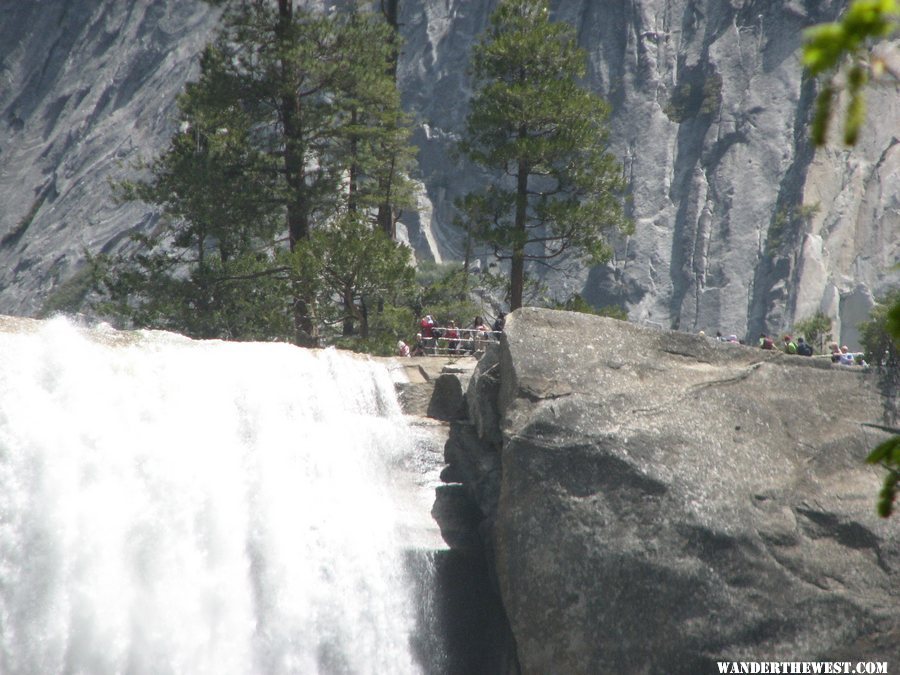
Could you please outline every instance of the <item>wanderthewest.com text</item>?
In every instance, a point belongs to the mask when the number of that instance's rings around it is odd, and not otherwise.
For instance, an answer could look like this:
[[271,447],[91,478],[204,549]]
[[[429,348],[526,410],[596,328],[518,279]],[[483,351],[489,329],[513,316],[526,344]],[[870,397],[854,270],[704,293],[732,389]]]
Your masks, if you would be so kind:
[[762,661],[756,662],[744,661],[738,662],[718,661],[718,673],[725,675],[740,674],[766,674],[770,675],[803,674],[818,674],[829,675],[846,674],[855,675],[888,674],[887,662],[829,662],[823,661],[809,662]]

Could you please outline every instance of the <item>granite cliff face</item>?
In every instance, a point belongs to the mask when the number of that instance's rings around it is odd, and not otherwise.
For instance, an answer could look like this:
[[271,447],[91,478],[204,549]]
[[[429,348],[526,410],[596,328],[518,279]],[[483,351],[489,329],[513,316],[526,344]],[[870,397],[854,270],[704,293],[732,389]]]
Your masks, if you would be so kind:
[[[553,4],[557,18],[573,23],[589,56],[588,85],[612,102],[614,150],[621,158],[631,186],[635,235],[617,242],[615,259],[607,266],[547,278],[559,298],[577,291],[598,304],[622,304],[633,320],[686,330],[718,330],[745,335],[781,328],[820,309],[834,317],[844,341],[851,342],[875,295],[899,280],[891,266],[900,256],[896,126],[900,113],[894,91],[874,92],[870,98],[870,124],[858,148],[813,152],[806,138],[814,85],[804,79],[798,58],[802,28],[838,16],[846,0],[622,0],[600,3],[583,0],[559,0]],[[111,0],[57,1],[7,4],[0,12],[0,162],[0,201],[0,311],[31,315],[81,267],[84,249],[95,252],[120,246],[129,230],[151,228],[158,216],[151,208],[112,204],[107,180],[129,176],[132,161],[158,153],[174,128],[174,97],[196,68],[196,57],[213,30],[216,15],[199,0],[141,0],[122,4]],[[422,257],[461,258],[461,236],[453,227],[453,198],[482,179],[451,157],[470,91],[467,70],[470,46],[485,27],[496,0],[400,0],[400,21],[406,42],[398,71],[405,104],[415,118],[423,188],[419,211],[404,218],[410,241]],[[480,251],[482,265],[491,264],[486,251]]]
[[177,122],[175,97],[196,68],[198,54],[211,35],[217,15],[202,1],[140,0],[117,2],[110,0],[53,0],[46,2],[8,2],[0,8],[0,201],[0,312],[29,316],[39,313],[46,298],[81,268],[85,250],[95,253],[116,249],[132,230],[150,230],[159,216],[145,205],[115,205],[109,181],[133,175],[135,162],[153,157],[166,143]]
[[900,570],[900,540],[895,522],[878,519],[874,507],[881,475],[862,461],[880,436],[860,423],[879,420],[883,404],[872,375],[819,360],[724,343],[684,333],[656,331],[609,319],[527,308],[510,315],[501,346],[482,360],[468,387],[469,417],[451,430],[445,477],[461,485],[482,515],[476,529],[487,546],[524,673],[596,673],[611,672],[684,673],[716,672],[716,660],[894,660],[900,656],[897,575]]
[[[844,340],[854,342],[856,327],[876,296],[899,277],[888,269],[900,256],[898,219],[896,129],[898,107],[895,92],[875,92],[870,101],[871,125],[855,150],[831,149],[814,153],[807,139],[814,84],[804,79],[800,62],[801,32],[810,25],[837,17],[846,2],[729,0],[636,0],[598,3],[585,0],[555,1],[556,16],[576,26],[580,43],[589,53],[588,85],[612,102],[613,145],[630,181],[636,235],[618,242],[614,262],[602,268],[576,270],[574,280],[557,277],[550,281],[562,298],[576,290],[599,304],[619,303],[628,308],[631,319],[666,327],[756,335],[763,329],[778,330],[821,309],[833,317]],[[467,89],[465,50],[485,26],[494,3],[449,2],[405,4],[403,21],[407,42],[403,80],[408,106],[420,115],[423,170],[438,233],[451,218],[450,198],[460,189],[477,183],[479,177],[456,170],[445,158],[465,115],[464,100]],[[443,255],[459,255],[459,244],[447,236],[437,237]]]

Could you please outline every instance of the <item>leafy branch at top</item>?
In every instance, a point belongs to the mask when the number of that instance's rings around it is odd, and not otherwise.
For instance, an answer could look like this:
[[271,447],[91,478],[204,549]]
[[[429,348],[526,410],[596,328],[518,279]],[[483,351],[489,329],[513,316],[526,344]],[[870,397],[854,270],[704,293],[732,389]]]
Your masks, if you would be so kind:
[[[847,87],[850,98],[847,106],[844,133],[844,142],[852,147],[857,141],[865,116],[864,86],[872,80],[886,75],[900,83],[900,73],[892,69],[883,57],[874,55],[871,45],[875,40],[882,40],[897,33],[900,23],[897,0],[854,0],[841,21],[819,25],[806,31],[803,59],[813,77],[828,75],[829,79],[818,96],[812,131],[814,143],[820,146],[825,144],[836,92],[835,75],[847,56],[852,62],[847,72]],[[900,351],[900,290],[881,307],[877,306],[870,321],[863,325],[864,338],[871,343],[878,343],[878,349],[866,348],[871,361],[881,372],[884,383],[894,381],[898,366],[897,355]],[[900,488],[900,434],[895,427],[889,429],[895,435],[879,445],[867,456],[867,463],[882,465],[887,471],[876,509],[882,517],[890,516]],[[889,407],[896,396],[896,388],[887,386]]]
[[822,24],[806,30],[803,60],[811,75],[818,77],[829,74],[829,78],[817,98],[812,133],[815,144],[820,146],[825,144],[833,107],[838,91],[835,76],[847,56],[851,62],[846,74],[846,85],[849,96],[844,125],[844,143],[854,146],[865,118],[864,86],[872,80],[887,75],[898,81],[900,77],[883,58],[872,54],[870,49],[872,42],[895,34],[900,25],[897,0],[856,0],[840,21]]

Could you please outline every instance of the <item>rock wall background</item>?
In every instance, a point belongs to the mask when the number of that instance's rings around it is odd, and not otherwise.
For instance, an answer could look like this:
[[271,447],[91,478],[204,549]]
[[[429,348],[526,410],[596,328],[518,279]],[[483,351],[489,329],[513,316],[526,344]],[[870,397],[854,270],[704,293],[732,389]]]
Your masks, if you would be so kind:
[[37,2],[7,2],[0,5],[0,257],[0,312],[28,316],[38,315],[46,299],[81,268],[85,251],[108,251],[121,244],[132,230],[152,228],[158,217],[152,209],[135,204],[115,205],[108,181],[134,175],[133,165],[142,157],[149,158],[164,147],[176,123],[175,97],[196,68],[197,56],[211,34],[217,16],[202,2],[143,0],[122,3],[112,0],[49,0]]
[[[573,23],[591,61],[587,84],[611,101],[614,145],[630,180],[636,235],[617,242],[615,259],[607,266],[552,275],[546,280],[558,298],[578,291],[597,304],[622,304],[633,320],[685,330],[715,330],[747,336],[781,329],[821,308],[835,318],[843,341],[851,343],[873,299],[900,278],[890,267],[900,256],[897,137],[893,136],[900,114],[895,90],[870,95],[870,123],[859,146],[851,151],[836,146],[814,153],[807,140],[814,85],[804,79],[798,56],[803,28],[837,16],[847,0],[559,0],[553,3],[557,17]],[[96,252],[120,247],[130,230],[152,228],[159,215],[148,207],[113,204],[108,181],[131,175],[133,162],[163,149],[176,123],[174,99],[196,67],[196,56],[213,31],[216,14],[200,0],[47,0],[2,5],[0,16],[0,312],[35,316],[53,295],[72,288],[86,251]],[[453,227],[453,198],[481,180],[471,168],[460,165],[451,152],[466,112],[469,48],[486,24],[496,0],[400,0],[405,45],[399,70],[405,105],[415,117],[423,189],[418,213],[404,216],[409,238],[420,257],[461,258],[462,236]],[[486,251],[479,251],[482,266],[491,263]]]

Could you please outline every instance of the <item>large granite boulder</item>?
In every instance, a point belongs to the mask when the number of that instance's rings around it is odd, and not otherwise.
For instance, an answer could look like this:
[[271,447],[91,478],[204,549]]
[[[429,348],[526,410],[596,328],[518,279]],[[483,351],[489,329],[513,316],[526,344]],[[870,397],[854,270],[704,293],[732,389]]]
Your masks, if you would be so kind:
[[658,332],[616,320],[527,308],[509,316],[500,353],[498,408],[502,433],[502,477],[492,525],[496,573],[524,673],[717,673],[715,660],[813,660],[857,658],[893,661],[900,655],[900,521],[878,519],[874,508],[881,473],[862,461],[881,435],[862,423],[879,420],[883,405],[872,377],[856,369],[834,366],[827,360],[785,355],[682,333]]

